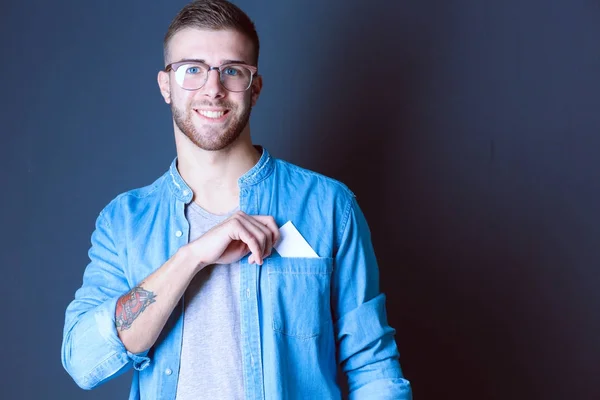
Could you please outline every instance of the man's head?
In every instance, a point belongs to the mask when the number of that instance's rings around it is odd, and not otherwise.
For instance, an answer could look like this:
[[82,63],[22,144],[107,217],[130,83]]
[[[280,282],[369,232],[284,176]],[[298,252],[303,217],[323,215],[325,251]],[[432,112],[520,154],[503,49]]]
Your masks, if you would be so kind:
[[256,102],[262,86],[262,79],[257,73],[259,42],[254,25],[247,15],[236,6],[224,0],[197,0],[185,6],[173,20],[164,39],[165,70],[159,72],[158,79],[160,90],[166,102],[171,105],[176,130],[180,131],[198,147],[205,150],[222,150],[236,141],[244,132],[249,135],[248,123],[252,107]]
[[163,45],[164,51],[165,65],[169,63],[169,45],[172,38],[179,31],[186,28],[191,28],[214,31],[223,30],[231,30],[236,31],[247,37],[253,45],[254,55],[251,61],[253,66],[257,66],[258,62],[260,45],[258,36],[254,24],[251,20],[240,8],[226,0],[197,0],[186,5],[177,15],[171,23],[164,38]]

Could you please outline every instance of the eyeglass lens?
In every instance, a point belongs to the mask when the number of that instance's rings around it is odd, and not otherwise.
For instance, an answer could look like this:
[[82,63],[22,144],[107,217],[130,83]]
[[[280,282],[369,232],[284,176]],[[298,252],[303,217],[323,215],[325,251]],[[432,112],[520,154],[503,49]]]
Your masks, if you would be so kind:
[[[221,84],[229,91],[238,92],[247,90],[250,85],[252,77],[252,72],[244,66],[231,64],[223,66],[219,68],[219,72]],[[182,65],[175,71],[176,81],[183,89],[190,90],[195,90],[201,88],[205,83],[208,77],[209,69],[207,65],[200,63],[195,64],[191,63]]]

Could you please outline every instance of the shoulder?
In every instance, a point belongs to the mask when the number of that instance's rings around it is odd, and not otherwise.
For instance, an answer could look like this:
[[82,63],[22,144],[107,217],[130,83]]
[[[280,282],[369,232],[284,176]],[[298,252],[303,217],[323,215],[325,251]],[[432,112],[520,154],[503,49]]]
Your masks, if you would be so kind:
[[135,213],[143,209],[147,209],[153,205],[158,205],[165,190],[169,190],[167,186],[167,178],[168,172],[166,172],[150,184],[129,190],[121,193],[114,197],[100,212],[99,216],[109,220],[113,220],[117,218],[122,218]]
[[281,176],[289,179],[295,183],[302,182],[306,183],[308,187],[313,188],[331,195],[348,199],[354,198],[355,194],[351,191],[347,185],[340,181],[331,177],[325,175],[306,168],[304,168],[281,159],[275,159],[276,170]]

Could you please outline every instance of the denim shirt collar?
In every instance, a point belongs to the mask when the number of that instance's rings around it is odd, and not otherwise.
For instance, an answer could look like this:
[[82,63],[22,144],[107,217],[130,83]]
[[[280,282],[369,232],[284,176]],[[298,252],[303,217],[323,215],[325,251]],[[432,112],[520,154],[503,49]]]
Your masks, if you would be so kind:
[[[274,161],[273,159],[266,149],[261,146],[255,146],[262,154],[258,162],[248,171],[238,179],[238,184],[240,188],[251,186],[256,184],[267,178],[272,172],[274,168]],[[177,168],[177,157],[175,157],[170,165],[168,182],[172,192],[178,200],[188,203],[192,200],[193,194],[191,189],[180,175]]]

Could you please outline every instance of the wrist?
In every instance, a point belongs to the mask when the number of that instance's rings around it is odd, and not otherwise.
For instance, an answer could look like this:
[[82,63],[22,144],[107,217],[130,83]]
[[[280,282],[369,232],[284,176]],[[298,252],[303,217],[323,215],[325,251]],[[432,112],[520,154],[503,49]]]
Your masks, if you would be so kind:
[[201,256],[193,244],[194,243],[188,243],[179,249],[176,254],[177,259],[184,265],[188,267],[192,270],[194,274],[204,268],[207,264],[201,260]]

